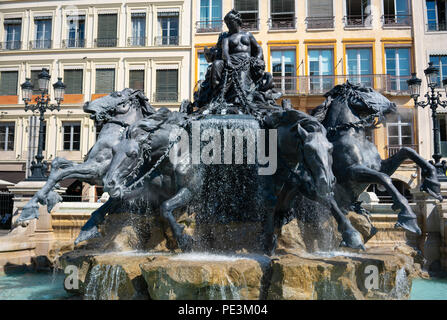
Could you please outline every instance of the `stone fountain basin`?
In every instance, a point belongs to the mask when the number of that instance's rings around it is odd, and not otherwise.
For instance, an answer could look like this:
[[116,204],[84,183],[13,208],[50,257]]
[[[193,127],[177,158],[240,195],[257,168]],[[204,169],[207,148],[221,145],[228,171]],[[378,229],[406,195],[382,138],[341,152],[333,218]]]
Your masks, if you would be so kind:
[[[365,253],[339,252],[309,254],[304,252],[290,253],[269,258],[265,256],[251,255],[177,254],[135,251],[116,253],[98,253],[93,251],[79,250],[67,253],[60,258],[61,267],[65,268],[69,265],[75,265],[79,271],[79,289],[72,291],[86,299],[139,299],[170,300],[234,299],[255,300],[264,299],[287,300],[307,300],[348,299],[352,300],[375,299],[409,299],[412,278],[417,272],[411,257],[391,249],[370,249]],[[372,269],[376,270],[377,282],[368,277],[373,273]]]

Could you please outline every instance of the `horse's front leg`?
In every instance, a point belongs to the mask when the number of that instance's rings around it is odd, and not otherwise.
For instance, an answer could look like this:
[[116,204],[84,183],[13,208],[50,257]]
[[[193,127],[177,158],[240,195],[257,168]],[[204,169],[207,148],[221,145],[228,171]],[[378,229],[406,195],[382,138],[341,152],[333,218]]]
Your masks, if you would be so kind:
[[169,224],[176,240],[178,245],[182,251],[190,251],[192,246],[193,240],[190,236],[183,233],[184,226],[180,225],[175,219],[173,212],[174,210],[182,207],[187,205],[191,200],[193,196],[192,192],[187,188],[182,188],[175,196],[170,199],[166,200],[161,206],[161,215]]
[[374,183],[383,185],[392,197],[394,202],[393,209],[399,208],[400,212],[398,214],[398,221],[394,227],[401,227],[409,231],[420,235],[421,231],[417,223],[417,218],[406,199],[394,186],[390,177],[386,174],[369,168],[362,165],[357,165],[348,169],[349,179],[356,182],[370,184]]
[[380,171],[390,176],[392,175],[405,160],[409,159],[413,161],[421,168],[422,180],[421,190],[426,192],[433,197],[441,201],[443,199],[440,193],[440,184],[438,180],[437,175],[436,168],[427,161],[420,156],[416,151],[412,149],[407,147],[403,147],[394,155],[386,160],[382,160],[381,167]]

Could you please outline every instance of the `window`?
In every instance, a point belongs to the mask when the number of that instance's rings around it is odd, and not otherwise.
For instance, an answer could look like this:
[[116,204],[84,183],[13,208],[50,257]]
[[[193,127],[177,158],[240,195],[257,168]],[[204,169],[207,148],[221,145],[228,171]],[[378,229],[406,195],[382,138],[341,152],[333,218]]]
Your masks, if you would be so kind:
[[10,122],[0,122],[0,151],[13,151],[14,149],[15,124],[16,123]]
[[446,22],[447,18],[447,0],[426,0],[427,18],[427,22],[428,24],[427,29],[430,31],[447,31],[447,26]]
[[129,87],[133,89],[138,89],[144,91],[144,70],[130,70],[129,73]]
[[168,70],[156,70],[156,95],[155,100],[156,102],[173,101],[178,101],[178,70],[172,69]]
[[410,48],[387,48],[385,52],[386,56],[386,74],[391,76],[390,82],[391,90],[396,91],[404,91],[408,90],[408,86],[406,82],[409,78],[410,74]]
[[51,48],[51,38],[52,18],[50,17],[36,17],[34,18],[35,28],[35,40],[33,46],[34,49],[46,49]]
[[274,78],[275,76],[275,83],[280,86],[281,90],[284,92],[296,89],[295,83],[296,67],[296,63],[295,50],[271,50],[272,72]]
[[373,87],[372,70],[372,50],[369,48],[352,48],[346,50],[347,70],[347,74],[349,75],[348,80],[353,83],[357,83],[369,87]]
[[197,30],[199,32],[218,32],[222,30],[222,0],[200,0],[200,21],[198,21]]
[[205,80],[206,75],[209,64],[206,59],[204,53],[200,53],[198,59],[199,57],[199,71],[198,80]]
[[97,47],[116,47],[117,43],[117,14],[98,14],[98,26],[96,43]]
[[67,48],[81,48],[85,46],[85,16],[71,16],[67,17],[68,27],[68,40],[66,44]]
[[4,21],[5,37],[5,44],[2,48],[9,50],[17,50],[21,49],[21,20],[20,18],[18,19],[5,19]]
[[0,72],[0,96],[11,95],[15,96],[16,94],[17,96],[18,78],[18,72],[16,71],[4,71]]
[[443,79],[447,78],[447,55],[430,55],[430,61],[433,62],[434,67],[438,68],[439,70],[438,81],[438,85],[440,88],[442,79]]
[[159,12],[158,15],[159,31],[159,35],[156,40],[157,45],[179,45],[179,12]]
[[38,79],[38,75],[40,74],[41,70],[32,70],[31,73],[31,78],[30,80],[33,85],[33,95],[39,95],[41,92],[39,88]]
[[308,16],[306,20],[308,29],[315,29],[334,28],[333,0],[315,0],[317,1],[307,0],[307,12]]
[[347,15],[345,20],[347,27],[363,27],[371,25],[371,19],[370,15],[371,9],[369,0],[346,0],[346,9]]
[[83,92],[83,70],[64,70],[64,82],[66,86],[65,93],[68,94],[82,94]]
[[95,93],[98,94],[109,94],[114,91],[115,91],[115,69],[96,69],[96,88]]
[[259,26],[258,21],[259,17],[258,4],[258,0],[234,0],[235,9],[241,14],[243,24],[241,28],[249,30],[258,30]]
[[131,45],[134,46],[145,46],[146,44],[146,14],[144,13],[132,13],[131,17],[132,23],[132,32]]
[[413,110],[411,109],[399,108],[397,113],[392,115],[388,116],[387,121],[388,149],[389,156],[391,156],[396,152],[403,146],[413,147]]
[[79,122],[64,122],[63,125],[63,131],[64,135],[63,140],[63,150],[66,151],[79,151],[80,149],[80,138],[81,126]]
[[334,77],[326,77],[332,75],[333,75],[333,68],[334,64],[333,51],[332,49],[312,49],[308,50],[309,70],[310,91],[317,93],[323,93],[329,91],[334,85]]
[[441,152],[443,158],[447,157],[447,115],[445,114],[437,114],[438,120],[439,122],[440,136]]
[[271,18],[270,29],[295,29],[295,0],[271,0]]
[[404,25],[411,26],[411,16],[409,10],[410,7],[409,0],[384,0],[384,14],[383,19],[384,25]]

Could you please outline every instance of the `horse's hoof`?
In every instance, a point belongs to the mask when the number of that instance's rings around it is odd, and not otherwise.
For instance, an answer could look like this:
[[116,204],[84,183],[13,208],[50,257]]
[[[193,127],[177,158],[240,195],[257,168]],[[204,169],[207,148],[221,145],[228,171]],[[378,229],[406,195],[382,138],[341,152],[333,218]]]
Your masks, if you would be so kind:
[[354,249],[358,249],[365,250],[365,249],[363,241],[361,234],[357,231],[355,230],[351,230],[353,231],[347,231],[343,232],[342,237],[343,239],[340,245],[341,246],[348,247]]
[[79,234],[74,243],[76,245],[80,243],[81,242],[86,241],[92,239],[101,237],[101,235],[99,231],[96,226],[95,226],[88,230],[81,230],[80,234]]
[[397,223],[395,224],[395,228],[402,228],[410,232],[420,235],[422,234],[421,230],[418,225],[417,223],[417,219],[415,218],[411,218],[403,217],[399,216]]
[[183,251],[181,252],[188,252],[192,251],[192,249],[194,241],[192,237],[188,235],[184,234],[183,233],[178,242],[178,244],[179,248]]
[[36,201],[30,200],[23,208],[21,213],[19,217],[16,222],[18,224],[22,223],[22,222],[34,219],[38,219],[39,215],[39,205]]

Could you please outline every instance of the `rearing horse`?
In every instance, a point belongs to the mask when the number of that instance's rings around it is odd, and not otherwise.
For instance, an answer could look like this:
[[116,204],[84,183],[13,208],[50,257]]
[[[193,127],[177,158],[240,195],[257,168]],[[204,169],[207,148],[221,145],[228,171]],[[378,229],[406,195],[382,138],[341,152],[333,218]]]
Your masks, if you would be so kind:
[[[379,93],[370,88],[362,87],[348,83],[336,86],[332,90],[325,94],[326,101],[312,111],[312,115],[319,119],[328,131],[328,140],[334,145],[333,156],[333,172],[337,179],[335,191],[335,198],[340,208],[345,212],[357,207],[356,211],[360,211],[357,200],[359,195],[364,191],[369,184],[382,184],[393,198],[393,210],[400,210],[398,214],[398,220],[395,227],[400,227],[417,234],[421,234],[415,215],[404,196],[395,188],[390,177],[406,159],[411,159],[421,168],[422,180],[421,190],[425,191],[438,200],[443,201],[440,192],[440,185],[438,181],[435,168],[412,149],[405,147],[401,148],[396,154],[386,160],[382,160],[375,145],[367,139],[365,134],[367,129],[376,128],[385,114],[396,112],[396,105]],[[379,122],[375,122],[378,117]]]

